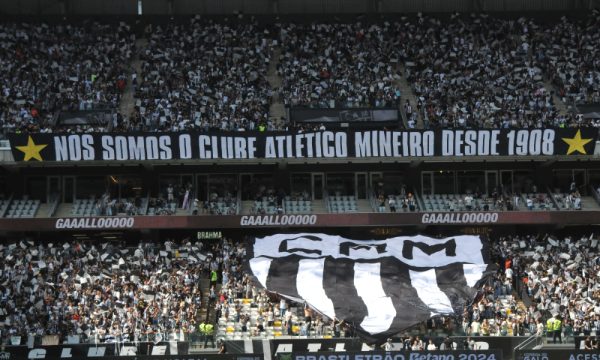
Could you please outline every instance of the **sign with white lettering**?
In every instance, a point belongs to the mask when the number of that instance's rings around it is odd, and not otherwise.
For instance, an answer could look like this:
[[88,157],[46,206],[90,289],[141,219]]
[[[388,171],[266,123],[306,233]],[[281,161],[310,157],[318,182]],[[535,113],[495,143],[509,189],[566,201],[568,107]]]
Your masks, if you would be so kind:
[[240,226],[274,226],[297,225],[295,226],[304,225],[315,225],[317,221],[317,215],[313,214],[308,215],[247,215],[241,216],[240,221]]
[[284,132],[212,133],[183,132],[179,133],[134,133],[56,134],[9,134],[12,151],[15,161],[132,161],[249,159],[319,159],[428,157],[441,156],[471,157],[482,156],[542,156],[565,155],[592,155],[598,135],[597,128],[575,128],[555,129],[536,129],[427,130],[391,131],[383,130],[361,131],[330,131],[299,133]]
[[[84,217],[72,218],[0,218],[0,228],[9,231],[27,231],[34,229],[41,231],[57,231],[107,229],[121,230],[136,229],[201,229],[212,232],[222,229],[249,228],[321,228],[365,227],[433,226],[500,225],[536,224],[541,225],[557,224],[566,225],[584,225],[597,224],[600,212],[593,210],[582,210],[580,211],[510,211],[496,212],[443,212],[351,213],[336,214],[330,213],[308,214],[252,215],[184,216],[165,216],[161,215],[145,216]],[[200,234],[201,237],[217,237],[217,233]],[[396,232],[391,232],[386,235],[396,235]]]
[[480,224],[497,223],[499,218],[499,213],[495,212],[442,212],[438,213],[423,213],[420,221],[424,224],[474,224],[476,223]]
[[453,351],[404,351],[378,352],[338,353],[334,352],[328,353],[308,353],[302,354],[294,353],[288,356],[278,356],[279,360],[499,360],[503,359],[501,350],[480,350],[476,351],[464,350],[455,350]]
[[55,226],[56,229],[120,229],[133,228],[135,223],[134,217],[81,217],[79,218],[60,218],[56,219]]
[[174,355],[182,357],[188,354],[189,342],[147,342],[129,343],[125,342],[118,345],[105,343],[97,344],[90,343],[84,344],[61,345],[51,346],[40,346],[32,348],[25,346],[6,346],[5,351],[11,360],[42,359],[48,360],[69,359],[91,359],[117,357],[135,357],[139,359],[146,357],[150,358],[155,357],[163,359],[170,355]]
[[582,350],[558,349],[543,349],[539,350],[516,350],[514,356],[514,360],[600,360],[600,352],[597,350],[586,351]]
[[[248,352],[270,354],[272,358],[279,357],[280,359],[286,356],[289,358],[291,353],[303,354],[304,353],[321,353],[325,352],[348,353],[376,350],[373,345],[363,341],[356,337],[351,338],[307,339],[290,338],[288,339],[273,339],[269,341],[259,340],[246,341],[240,340],[229,340],[225,341],[228,353],[237,354],[243,354]],[[508,359],[512,355],[514,347],[520,344],[528,338],[516,336],[511,337],[487,336],[489,337],[472,337],[478,353],[485,353],[480,350],[499,350]],[[453,344],[455,350],[465,350],[464,345],[466,337],[451,337]],[[393,343],[392,351],[398,351],[403,350],[403,338],[393,338],[392,345]],[[441,347],[446,337],[433,337],[431,338],[436,346]],[[473,355],[466,360],[477,360],[477,357]]]

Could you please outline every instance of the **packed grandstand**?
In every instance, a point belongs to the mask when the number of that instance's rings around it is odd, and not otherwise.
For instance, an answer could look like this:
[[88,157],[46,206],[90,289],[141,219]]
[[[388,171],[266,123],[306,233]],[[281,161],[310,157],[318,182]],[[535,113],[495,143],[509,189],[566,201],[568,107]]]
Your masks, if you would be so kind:
[[[0,25],[0,340],[2,359],[20,358],[19,351],[29,348],[27,358],[45,358],[31,351],[69,344],[114,345],[114,355],[177,355],[222,353],[259,353],[266,359],[283,352],[338,351],[492,351],[501,348],[505,359],[528,358],[517,351],[550,351],[545,359],[558,359],[551,349],[599,353],[600,319],[600,169],[600,14],[595,10],[582,14],[505,14],[465,13],[343,17],[324,20],[256,17],[245,15],[215,17],[193,16],[138,20],[96,18],[4,20]],[[270,253],[259,242],[274,236],[285,237]],[[462,249],[461,239],[479,243],[482,248]],[[335,251],[319,244],[326,238],[337,242]],[[177,344],[169,350],[149,350],[164,343]],[[322,341],[317,349],[300,342],[306,340]],[[402,265],[381,260],[389,255]]]
[[[506,18],[480,14],[459,14],[442,16],[414,15],[388,20],[363,19],[350,22],[279,22],[264,24],[247,17],[216,20],[197,17],[165,23],[149,23],[142,29],[126,22],[115,24],[90,20],[70,23],[6,22],[2,24],[2,112],[0,118],[4,132],[179,131],[186,130],[210,131],[278,130],[295,128],[298,124],[269,115],[270,105],[281,104],[290,107],[330,108],[401,108],[406,116],[403,126],[410,128],[420,127],[507,128],[557,126],[599,126],[598,116],[584,116],[575,109],[577,104],[594,104],[600,101],[598,51],[598,15],[594,12],[584,17],[551,19],[530,17]],[[60,122],[59,112],[112,109],[104,119],[79,123]],[[123,93],[131,93],[133,98],[123,99]]]
[[[225,339],[246,338],[265,338],[284,335],[315,336],[350,336],[352,329],[320,315],[298,303],[279,298],[260,289],[243,268],[247,239],[222,239],[205,242],[187,238],[174,241],[170,239],[158,242],[142,242],[138,244],[74,242],[51,243],[26,239],[2,246],[2,256],[5,260],[2,270],[3,343],[24,341],[28,335],[57,335],[62,343],[69,336],[79,336],[82,342],[114,342],[145,341],[158,335],[179,340],[192,340],[200,337],[199,325],[207,320],[218,324],[217,338]],[[440,317],[419,325],[403,335],[430,335],[444,333],[477,336],[508,336],[545,335],[545,321],[552,317],[564,318],[563,338],[600,332],[600,317],[597,300],[600,295],[598,272],[600,268],[598,241],[591,233],[576,237],[545,234],[526,234],[494,238],[493,253],[497,268],[492,279],[481,287],[482,297],[472,305],[464,308],[460,323],[456,318]]]

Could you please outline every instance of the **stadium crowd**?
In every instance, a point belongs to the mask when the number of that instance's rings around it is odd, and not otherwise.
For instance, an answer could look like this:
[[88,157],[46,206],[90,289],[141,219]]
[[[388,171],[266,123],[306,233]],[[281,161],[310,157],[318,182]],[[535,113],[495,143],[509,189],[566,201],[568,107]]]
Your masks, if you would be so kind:
[[66,127],[56,123],[55,115],[60,111],[74,111],[117,107],[126,84],[129,63],[134,51],[135,36],[127,24],[103,24],[93,21],[86,21],[80,24],[52,24],[4,23],[0,25],[0,126],[4,132],[106,131],[108,127],[98,126],[73,125]]
[[[26,239],[18,242],[0,244],[0,253],[4,260],[0,274],[0,331],[3,343],[8,343],[15,335],[23,341],[30,335],[58,335],[63,339],[70,335],[79,335],[83,341],[127,341],[150,339],[160,333],[162,337],[177,333],[181,339],[198,334],[198,326],[203,320],[202,309],[208,309],[210,321],[238,324],[244,336],[257,336],[276,325],[285,335],[352,336],[352,329],[342,321],[323,318],[307,307],[278,298],[259,289],[242,267],[245,251],[244,242],[227,239],[212,242],[190,241],[141,242],[137,247],[128,247],[120,243],[98,243],[66,242],[57,244]],[[493,247],[493,255],[500,265],[496,276],[482,288],[482,297],[472,306],[465,307],[460,324],[449,317],[433,319],[416,327],[421,335],[431,334],[436,329],[452,334],[512,336],[530,334],[544,334],[544,326],[550,317],[563,320],[561,331],[566,336],[600,334],[600,279],[600,254],[597,240],[593,235],[579,238],[528,235],[504,237],[497,240]],[[203,297],[201,283],[210,280],[209,298]]]
[[565,103],[600,103],[600,50],[597,45],[600,41],[600,35],[596,30],[600,24],[600,19],[597,13],[583,21],[573,22],[564,17],[557,24],[544,30],[542,34],[535,34],[540,44],[535,55],[539,61],[547,61],[549,65],[547,71],[552,77],[553,82],[560,88],[560,95]]
[[359,22],[351,24],[281,24],[280,35],[282,50],[278,71],[283,80],[283,96],[287,105],[329,108],[380,107],[398,107],[401,95],[398,85],[394,83],[400,76],[398,72],[398,55],[395,50],[398,40],[395,36],[396,28],[388,23],[382,24],[365,24]]
[[481,15],[477,16],[457,16],[448,24],[435,18],[420,17],[417,22],[409,25],[409,29],[420,35],[408,41],[404,47],[414,66],[407,68],[407,77],[419,99],[419,107],[424,117],[424,122],[430,126],[451,127],[538,127],[545,125],[559,125],[566,120],[558,117],[551,91],[544,86],[543,64],[529,56],[529,25],[527,21],[508,21]]
[[29,335],[59,335],[62,340],[71,335],[78,335],[84,341],[94,342],[154,339],[159,332],[164,339],[167,334],[195,331],[203,301],[200,289],[200,280],[216,262],[217,255],[212,253],[214,249],[201,243],[181,242],[176,244],[168,240],[159,244],[143,242],[136,248],[127,248],[118,243],[86,244],[79,242],[57,244],[24,240],[16,243],[0,245],[3,261],[0,278],[0,331],[3,343],[8,343],[14,337],[21,337],[17,342],[26,342]]
[[197,129],[206,131],[215,129],[230,131],[273,129],[268,120],[268,113],[272,91],[265,77],[270,61],[273,43],[271,34],[267,28],[262,28],[253,23],[217,23],[194,18],[187,24],[150,25],[147,30],[148,46],[142,51],[142,74],[135,84],[137,101],[134,114],[125,128],[171,131]]
[[600,296],[600,259],[599,242],[593,235],[580,237],[568,236],[561,238],[552,235],[538,236],[531,235],[523,236],[516,235],[500,238],[493,246],[494,255],[499,261],[499,271],[492,283],[484,288],[484,296],[472,307],[465,309],[462,326],[466,334],[476,336],[498,335],[509,336],[536,334],[542,336],[548,331],[547,319],[561,319],[560,332],[567,337],[580,334],[588,336],[593,332],[600,335],[600,305],[597,300]]
[[[449,18],[419,16],[388,20],[298,24],[288,21],[265,26],[246,18],[226,18],[220,22],[196,18],[187,21],[148,25],[138,50],[134,33],[127,23],[111,24],[88,21],[78,24],[3,23],[0,27],[0,104],[0,124],[4,132],[178,130],[278,130],[289,126],[269,120],[269,105],[280,97],[287,106],[330,107],[391,107],[404,109],[411,128],[421,116],[425,127],[522,127],[600,125],[599,120],[587,119],[564,107],[575,104],[600,102],[600,61],[598,57],[598,18],[596,13],[581,19],[540,20],[532,18],[506,19],[484,15],[453,15]],[[121,95],[129,83],[134,93],[135,109],[132,114],[115,113],[113,121],[102,125],[62,125],[56,121],[57,112],[104,108],[119,109]],[[417,96],[416,109],[400,91],[400,83],[403,77]],[[272,88],[266,78],[273,61],[282,82],[281,88]],[[134,65],[138,58],[142,62],[138,73]]]

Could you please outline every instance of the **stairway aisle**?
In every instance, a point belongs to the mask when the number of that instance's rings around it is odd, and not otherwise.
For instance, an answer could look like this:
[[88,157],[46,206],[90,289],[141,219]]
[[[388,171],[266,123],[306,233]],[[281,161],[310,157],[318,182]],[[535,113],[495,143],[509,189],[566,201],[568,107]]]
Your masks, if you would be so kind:
[[[399,68],[401,76],[393,82],[399,88],[401,92],[401,107],[403,107],[407,99],[412,107],[414,113],[417,111],[417,98],[412,88],[406,79],[405,73],[406,74],[404,65],[400,63]],[[417,120],[416,127],[420,129],[424,127],[423,119],[421,114],[417,112]]]
[[276,128],[280,128],[284,127],[287,120],[287,114],[283,100],[280,95],[280,92],[282,84],[282,80],[277,72],[277,68],[279,64],[279,58],[281,54],[281,48],[275,46],[271,59],[266,77],[273,91],[273,96],[269,111],[269,118],[273,123]]
[[133,113],[135,105],[135,93],[134,88],[132,82],[132,74],[135,73],[137,77],[139,84],[139,80],[141,77],[141,70],[142,62],[139,55],[145,50],[148,44],[148,40],[144,38],[140,38],[136,40],[136,51],[134,55],[130,64],[131,73],[127,75],[129,75],[127,81],[127,85],[121,99],[118,112],[123,116],[127,118]]
[[545,86],[546,91],[550,91],[553,92],[552,100],[559,114],[564,115],[566,115],[569,111],[568,107],[567,106],[562,100],[558,94],[559,94],[558,89],[552,84],[550,80],[546,80],[544,83],[544,88]]

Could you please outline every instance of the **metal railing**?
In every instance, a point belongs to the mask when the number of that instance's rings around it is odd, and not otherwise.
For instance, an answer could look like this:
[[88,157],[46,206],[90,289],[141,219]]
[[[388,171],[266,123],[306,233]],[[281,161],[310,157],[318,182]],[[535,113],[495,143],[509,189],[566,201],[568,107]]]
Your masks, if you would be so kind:
[[368,195],[368,200],[371,207],[374,212],[379,212],[379,210],[377,202],[376,195],[373,189],[371,188],[370,187],[367,191]]
[[408,119],[403,107],[404,106],[398,106],[398,110],[400,114],[400,121],[405,129],[408,129]]
[[522,342],[513,349],[513,353],[518,350],[527,350],[532,349],[543,344],[543,337],[536,334],[529,336],[525,341]]
[[415,199],[415,203],[417,207],[416,211],[420,211],[425,212],[426,210],[424,204],[424,203],[421,198],[421,194],[420,196],[416,188],[413,188],[413,195]]
[[242,203],[242,191],[241,189],[237,192],[236,201],[236,215],[238,215],[241,213]]
[[331,208],[329,202],[329,195],[327,190],[323,190],[322,198],[324,206],[325,209],[327,213],[329,213],[331,212]]
[[4,204],[0,209],[0,217],[4,217],[9,208],[9,206],[13,199],[14,195],[12,193],[10,196]]
[[[194,191],[189,194],[188,203],[188,207],[187,211],[188,215],[195,215],[194,212],[195,210],[197,214],[200,210],[199,208],[194,206],[195,202],[196,197],[197,199],[197,193],[198,192]],[[198,206],[200,206],[199,203]]]
[[560,204],[558,202],[555,197],[555,193],[548,187],[546,188],[547,192],[547,196],[549,196],[552,203],[557,210],[561,210]]
[[50,195],[50,205],[47,212],[47,217],[53,217],[60,203],[61,195],[58,193],[54,193]]
[[589,189],[590,193],[598,205],[600,205],[600,193],[598,193],[597,189],[596,189],[591,185],[590,184]]
[[143,200],[142,205],[139,210],[140,211],[140,215],[147,215],[148,211],[150,196],[150,192],[148,192],[146,196],[144,202]]

